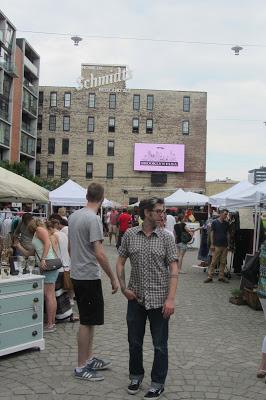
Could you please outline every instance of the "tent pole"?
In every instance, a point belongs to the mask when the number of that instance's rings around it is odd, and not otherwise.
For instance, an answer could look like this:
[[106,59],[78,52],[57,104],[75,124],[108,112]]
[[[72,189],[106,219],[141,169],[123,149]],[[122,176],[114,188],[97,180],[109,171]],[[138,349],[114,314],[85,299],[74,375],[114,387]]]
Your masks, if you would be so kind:
[[256,251],[258,251],[259,247],[260,231],[261,215],[261,205],[260,203],[258,208],[257,225],[257,232],[256,237],[257,235],[256,240]]
[[257,224],[257,203],[255,206],[254,224],[254,228],[253,239],[253,255],[255,254],[256,248],[256,240]]

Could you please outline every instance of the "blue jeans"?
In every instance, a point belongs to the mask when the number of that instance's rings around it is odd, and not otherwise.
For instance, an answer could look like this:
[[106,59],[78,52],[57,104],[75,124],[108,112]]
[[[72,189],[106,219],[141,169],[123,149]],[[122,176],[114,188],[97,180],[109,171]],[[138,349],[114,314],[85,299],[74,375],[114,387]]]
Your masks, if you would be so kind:
[[158,388],[164,386],[165,381],[168,369],[168,349],[167,345],[168,339],[168,329],[169,319],[163,319],[162,308],[153,309],[147,310],[135,300],[128,301],[127,318],[128,331],[129,353],[130,357],[129,362],[129,367],[130,379],[138,379],[142,380],[144,376],[143,357],[143,342],[145,331],[146,320],[149,319],[150,327],[154,349],[154,357],[151,375],[152,386]]

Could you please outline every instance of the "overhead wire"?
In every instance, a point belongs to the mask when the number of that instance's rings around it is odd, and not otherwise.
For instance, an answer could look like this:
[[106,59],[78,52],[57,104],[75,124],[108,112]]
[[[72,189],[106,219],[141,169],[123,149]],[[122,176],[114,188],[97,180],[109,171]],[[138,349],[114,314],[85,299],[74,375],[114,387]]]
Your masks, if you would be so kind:
[[[128,36],[116,35],[82,34],[78,34],[57,32],[37,31],[17,29],[17,32],[26,33],[46,35],[50,35],[59,36],[69,37],[78,35],[82,38],[93,39],[121,40],[140,41],[145,41],[162,43],[177,44],[202,45],[223,46],[233,46],[237,43],[222,42],[192,41],[187,41],[183,40],[155,38],[146,37]],[[266,44],[250,43],[241,43],[242,46],[247,47],[255,47],[266,48]]]

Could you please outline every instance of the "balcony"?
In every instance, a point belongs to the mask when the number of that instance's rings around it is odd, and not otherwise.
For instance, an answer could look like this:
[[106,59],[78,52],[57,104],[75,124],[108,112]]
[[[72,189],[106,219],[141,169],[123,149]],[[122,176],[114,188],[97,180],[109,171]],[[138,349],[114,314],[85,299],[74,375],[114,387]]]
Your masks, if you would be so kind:
[[10,130],[9,126],[0,121],[0,145],[9,146],[10,144]]
[[23,109],[30,113],[32,115],[36,117],[37,117],[37,106],[28,104],[27,102],[23,101]]
[[13,77],[18,77],[18,75],[15,63],[14,63],[7,61],[4,60],[3,62],[1,59],[0,64],[0,68],[4,69],[7,73]]
[[25,132],[35,137],[36,135],[36,129],[32,127],[30,123],[25,123],[27,122],[22,121],[22,124],[21,129]]
[[38,76],[38,70],[37,66],[36,66],[30,61],[28,57],[25,56],[24,59],[24,64],[37,78]]
[[20,151],[27,155],[31,157],[35,157],[35,139],[32,138],[25,134],[22,134],[21,137],[21,142]]
[[23,85],[24,83],[24,87],[26,87],[30,92],[36,96],[38,96],[38,86],[33,85],[31,82],[24,78]]

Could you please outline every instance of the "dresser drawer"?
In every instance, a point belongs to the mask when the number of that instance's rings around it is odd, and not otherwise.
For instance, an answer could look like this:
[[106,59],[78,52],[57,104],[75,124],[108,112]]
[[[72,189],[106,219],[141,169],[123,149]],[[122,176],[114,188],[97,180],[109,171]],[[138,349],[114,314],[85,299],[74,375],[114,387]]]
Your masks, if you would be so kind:
[[14,329],[25,327],[30,325],[42,323],[43,321],[43,316],[42,311],[40,307],[35,310],[29,310],[31,309],[21,311],[4,314],[0,314],[0,332],[2,332]]
[[0,287],[0,295],[1,295],[24,292],[31,291],[37,291],[43,288],[43,281],[42,279],[34,280],[36,279],[28,280],[23,280],[22,278],[22,280],[14,282],[10,282],[10,281],[6,283],[2,281]]
[[0,298],[0,314],[16,311],[28,309],[30,310],[34,310],[43,306],[43,292],[35,292],[37,293],[23,294],[19,293],[21,294],[11,296],[7,296]]
[[14,346],[35,341],[36,340],[42,339],[43,330],[43,326],[42,323],[40,324],[34,325],[18,329],[16,329],[6,332],[0,333],[0,350]]

